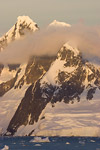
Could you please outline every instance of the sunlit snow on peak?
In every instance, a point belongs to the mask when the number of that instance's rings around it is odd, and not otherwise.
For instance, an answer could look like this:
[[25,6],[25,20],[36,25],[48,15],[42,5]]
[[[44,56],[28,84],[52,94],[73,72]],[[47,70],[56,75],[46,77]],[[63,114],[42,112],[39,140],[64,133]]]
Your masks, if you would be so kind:
[[71,27],[71,25],[64,22],[60,22],[56,20],[55,20],[50,24],[49,25],[49,26],[53,26],[58,27],[56,26],[61,27],[59,26],[63,27],[61,26],[66,27]]
[[74,52],[74,55],[78,56],[77,55],[79,54],[79,50],[76,48],[74,48],[70,45],[72,44],[66,43],[62,46],[65,47],[67,49],[68,49]]
[[30,17],[26,16],[19,16],[17,19],[17,24],[20,25],[24,23],[24,24],[28,25],[29,28],[30,26],[31,30],[35,30],[33,31],[37,30],[36,24]]

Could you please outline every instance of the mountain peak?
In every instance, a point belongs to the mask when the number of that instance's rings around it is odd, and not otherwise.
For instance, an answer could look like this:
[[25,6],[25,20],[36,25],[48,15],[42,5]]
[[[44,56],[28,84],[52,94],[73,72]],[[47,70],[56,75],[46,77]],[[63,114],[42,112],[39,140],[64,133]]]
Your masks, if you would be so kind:
[[37,24],[34,22],[33,21],[29,16],[19,16],[17,19],[17,23],[19,26],[23,25],[23,24],[27,26],[32,30],[34,31],[37,30]]
[[79,50],[76,48],[72,47],[69,43],[65,43],[63,46],[66,50],[70,50],[74,52],[74,55],[78,55],[79,54]]
[[51,26],[56,26],[61,27],[59,26],[67,27],[71,27],[71,25],[64,22],[60,22],[56,20],[55,20],[50,24],[48,25]]
[[29,22],[33,22],[31,18],[28,16],[18,16],[17,18],[17,22],[21,22],[29,20]]
[[38,30],[39,27],[38,26],[35,22],[31,21],[33,20],[31,19],[27,16],[20,16],[17,18],[17,22],[15,24],[5,35],[0,38],[0,48],[2,49],[3,48],[4,49],[8,44],[9,43],[14,40],[18,39],[22,36],[25,35],[26,31],[31,32],[36,32],[34,31]]
[[67,42],[68,43],[65,43],[59,51],[57,57],[58,55],[58,59],[59,58],[62,60],[69,58],[67,59],[71,58],[69,59],[75,59],[73,58],[79,56],[80,52],[77,48],[73,47]]

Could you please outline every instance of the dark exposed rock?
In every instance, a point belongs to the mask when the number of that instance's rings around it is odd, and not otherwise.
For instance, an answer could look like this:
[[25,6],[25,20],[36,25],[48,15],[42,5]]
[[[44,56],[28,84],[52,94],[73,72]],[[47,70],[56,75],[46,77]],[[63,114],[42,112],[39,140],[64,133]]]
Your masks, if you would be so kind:
[[92,72],[92,74],[88,76],[88,80],[89,82],[94,79],[95,76]]
[[13,88],[18,76],[18,74],[20,71],[20,69],[19,69],[16,74],[16,76],[12,79],[8,81],[4,82],[0,84],[0,96],[2,96],[12,88]]
[[52,62],[54,61],[55,57],[53,56],[54,57],[45,56],[43,57],[35,57],[31,58],[31,59],[28,64],[26,68],[25,74],[26,76],[26,81],[28,84],[34,82],[35,81],[48,70]]
[[30,111],[31,107],[30,109],[31,105],[32,105],[30,100],[32,100],[32,91],[33,85],[31,85],[28,89],[25,94],[25,96],[22,100],[21,103],[18,108],[15,114],[10,123],[8,127],[8,131],[12,133],[12,136],[14,134],[19,126],[23,124],[26,125],[28,122],[28,115]]
[[44,74],[49,68],[52,62],[54,61],[55,57],[53,56],[54,57],[50,57],[46,56],[48,57],[44,56],[46,57],[32,57],[29,61],[26,67],[25,72],[25,73],[19,81],[17,85],[14,87],[17,88],[19,87],[20,88],[25,84],[23,83],[27,83],[28,84],[33,83],[40,78],[40,76]]
[[[40,85],[39,80],[36,84],[32,84],[28,89],[26,92],[26,93],[19,106],[17,110],[8,127],[7,131],[11,133],[11,135],[13,135],[21,125],[25,125],[29,124],[30,125],[34,124],[34,122],[37,122],[42,111],[45,107],[48,102],[49,102],[51,97],[49,95],[48,99],[43,99],[42,97],[42,93],[40,87]],[[30,119],[29,121],[29,116],[31,116]]]
[[[30,125],[35,123],[34,122],[34,121],[37,122],[40,114],[41,114],[42,110],[44,109],[46,105],[50,100],[53,93],[53,89],[50,95],[50,91],[46,91],[46,88],[45,90],[48,94],[48,99],[46,99],[42,98],[43,91],[42,90],[40,87],[40,79],[39,79],[43,73],[44,73],[48,70],[50,66],[52,61],[53,61],[55,57],[35,57],[30,60],[26,68],[25,74],[23,78],[20,81],[17,86],[24,84],[24,79],[26,75],[26,80],[27,82],[27,78],[29,82],[26,83],[30,83],[31,82],[32,84],[27,90],[24,97],[21,102],[21,103],[18,108],[8,127],[8,131],[13,135],[21,125],[27,125],[29,123]],[[31,117],[30,121],[28,120],[29,118],[29,114]],[[28,78],[29,76],[29,80]]]
[[3,70],[4,66],[3,64],[0,64],[0,75],[2,71]]
[[95,94],[97,88],[95,87],[91,87],[93,88],[90,88],[87,94],[87,99],[90,100],[92,99],[94,94]]
[[8,64],[9,70],[10,71],[18,69],[20,66],[20,64]]

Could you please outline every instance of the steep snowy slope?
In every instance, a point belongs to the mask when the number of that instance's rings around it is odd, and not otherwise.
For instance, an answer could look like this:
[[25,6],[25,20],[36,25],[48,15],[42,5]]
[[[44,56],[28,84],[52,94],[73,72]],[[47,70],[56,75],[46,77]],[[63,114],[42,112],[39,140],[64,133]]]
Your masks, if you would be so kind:
[[[35,57],[31,59],[30,59],[27,65],[25,64],[20,65],[16,70],[8,71],[8,68],[4,69],[1,74],[1,78],[3,83],[0,84],[0,96],[2,96],[0,99],[0,118],[0,128],[2,129],[3,133],[5,133],[5,129],[7,129],[7,127],[17,108],[25,94],[26,91],[30,85],[35,83],[48,69],[51,63],[54,59],[54,57]],[[8,76],[5,74],[8,73]],[[12,77],[13,75],[13,79]]]
[[[57,57],[50,67],[48,71],[32,84],[28,89],[9,125],[6,134],[13,135],[60,135],[68,135],[93,136],[99,135],[99,124],[100,126],[99,117],[99,111],[98,107],[100,103],[96,96],[100,97],[99,96],[100,86],[100,80],[99,82],[100,74],[100,69],[91,64],[86,60],[82,56],[79,50],[71,47],[67,42],[59,51]],[[93,123],[90,125],[88,120],[92,121],[93,118]],[[75,120],[75,124],[73,124],[73,119]],[[95,128],[93,133],[90,132]],[[92,110],[88,110],[88,106]],[[89,125],[90,127],[90,131],[88,131]],[[93,111],[96,110],[93,115]],[[70,123],[69,127],[67,123]],[[85,129],[87,131],[84,133]],[[69,117],[72,116],[74,117]]]

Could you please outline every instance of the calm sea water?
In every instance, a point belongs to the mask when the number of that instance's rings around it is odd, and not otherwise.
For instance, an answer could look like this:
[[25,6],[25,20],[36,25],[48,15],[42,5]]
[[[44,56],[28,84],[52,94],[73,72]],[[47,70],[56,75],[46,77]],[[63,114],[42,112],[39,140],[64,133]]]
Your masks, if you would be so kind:
[[[4,147],[4,150],[6,150],[7,145],[9,148],[9,150],[100,150],[100,138],[90,137],[49,137],[49,141],[51,142],[29,142],[35,138],[36,137],[0,137],[0,150],[2,150]],[[43,139],[46,137],[40,137]]]

